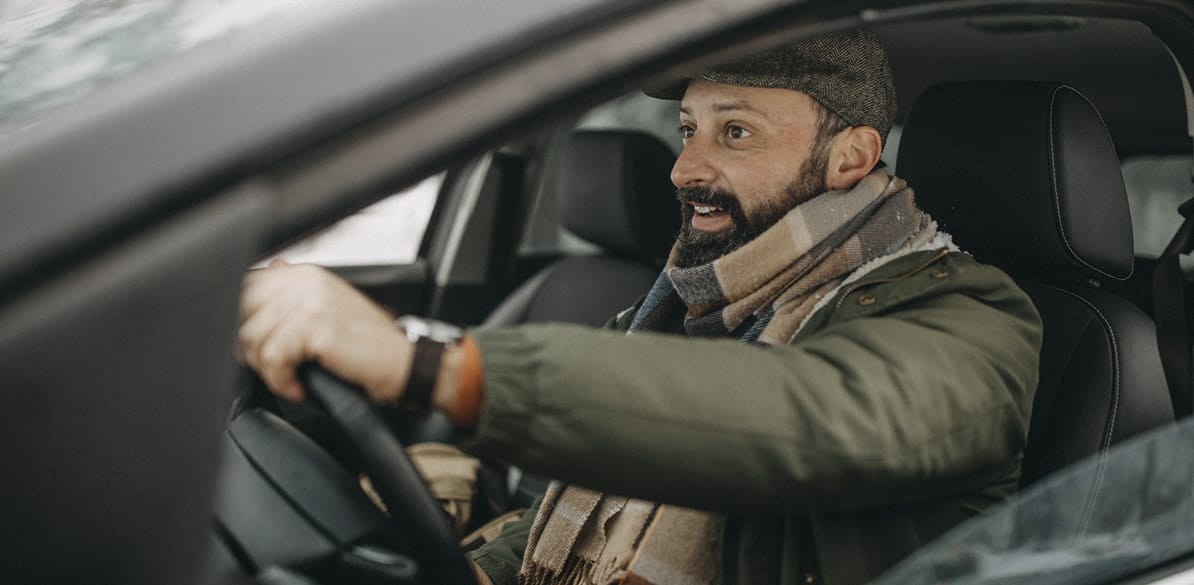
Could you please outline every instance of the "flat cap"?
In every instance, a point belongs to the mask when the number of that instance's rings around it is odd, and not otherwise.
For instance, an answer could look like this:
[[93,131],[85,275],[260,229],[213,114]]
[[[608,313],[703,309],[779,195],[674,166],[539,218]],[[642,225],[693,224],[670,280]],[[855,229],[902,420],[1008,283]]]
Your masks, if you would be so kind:
[[878,35],[868,29],[853,29],[816,36],[684,77],[681,81],[659,88],[647,88],[643,92],[652,97],[677,100],[683,97],[689,79],[701,79],[717,83],[749,87],[792,89],[805,93],[853,126],[871,126],[877,129],[885,140],[897,113],[896,94],[887,57]]

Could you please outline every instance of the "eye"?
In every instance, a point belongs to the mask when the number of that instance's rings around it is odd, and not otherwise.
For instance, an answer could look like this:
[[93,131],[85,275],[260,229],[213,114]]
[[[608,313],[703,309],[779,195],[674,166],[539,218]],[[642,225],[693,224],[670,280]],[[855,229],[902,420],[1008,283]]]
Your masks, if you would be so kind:
[[682,139],[686,140],[692,137],[695,133],[695,128],[687,124],[683,124],[678,127],[678,131]]
[[732,139],[738,140],[750,137],[752,134],[749,130],[737,125],[729,125],[726,129],[726,135]]

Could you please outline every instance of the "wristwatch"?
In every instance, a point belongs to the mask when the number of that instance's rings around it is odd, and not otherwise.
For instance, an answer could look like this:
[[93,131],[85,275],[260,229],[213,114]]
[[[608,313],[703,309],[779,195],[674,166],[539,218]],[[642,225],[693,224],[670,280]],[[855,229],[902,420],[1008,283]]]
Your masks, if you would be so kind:
[[409,377],[404,392],[397,402],[399,408],[406,410],[426,411],[430,409],[432,394],[445,351],[451,346],[455,346],[464,335],[463,329],[449,323],[407,315],[398,318],[396,323],[405,333],[414,346],[414,354]]

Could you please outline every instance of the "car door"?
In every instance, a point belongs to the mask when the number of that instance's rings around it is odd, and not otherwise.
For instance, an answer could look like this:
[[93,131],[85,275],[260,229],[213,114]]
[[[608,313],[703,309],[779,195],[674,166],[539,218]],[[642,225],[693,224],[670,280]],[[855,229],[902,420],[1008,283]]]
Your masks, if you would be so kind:
[[[462,247],[492,255],[493,238],[473,228],[470,195],[502,181],[503,153],[485,154],[499,133],[510,133],[569,96],[592,101],[583,87],[642,64],[655,52],[678,46],[691,27],[649,37],[648,46],[618,42],[675,17],[686,2],[646,4],[580,0],[516,5],[471,1],[440,3],[276,4],[266,26],[226,13],[214,19],[246,34],[210,35],[168,36],[158,59],[111,60],[131,49],[120,41],[131,31],[115,26],[116,35],[65,39],[82,53],[15,69],[28,74],[68,71],[81,82],[33,99],[27,109],[5,109],[0,156],[0,299],[0,459],[11,474],[0,490],[4,582],[186,583],[197,579],[207,532],[219,432],[239,374],[234,357],[237,304],[242,274],[263,257],[346,214],[445,170],[442,202],[420,260],[388,266],[386,274],[360,267],[344,270],[400,312],[409,308],[467,321],[485,309],[471,300],[489,266]],[[182,2],[155,8],[153,3],[98,3],[65,15],[81,30],[132,23],[141,34],[164,32],[209,4]],[[689,15],[707,33],[758,13],[753,9]],[[39,28],[34,40],[65,41],[51,30]],[[489,220],[518,208],[494,204]],[[97,62],[87,50],[115,49]]]
[[[238,370],[233,358],[239,282],[250,265],[350,213],[441,172],[445,176],[419,255],[409,263],[337,267],[395,311],[414,310],[473,323],[502,284],[489,273],[514,222],[502,220],[519,206],[480,196],[486,187],[519,177],[517,153],[490,150],[505,139],[638,86],[648,74],[695,63],[748,38],[761,39],[815,22],[842,25],[883,17],[897,2],[786,2],[539,0],[447,0],[427,3],[365,2],[342,6],[308,1],[271,15],[271,23],[156,62],[119,63],[126,75],[79,87],[79,92],[40,101],[46,108],[6,115],[0,142],[0,399],[0,457],[9,475],[0,485],[0,541],[6,548],[0,571],[5,582],[188,583],[197,577],[215,471],[217,438]],[[169,27],[166,20],[136,21],[150,30]]]

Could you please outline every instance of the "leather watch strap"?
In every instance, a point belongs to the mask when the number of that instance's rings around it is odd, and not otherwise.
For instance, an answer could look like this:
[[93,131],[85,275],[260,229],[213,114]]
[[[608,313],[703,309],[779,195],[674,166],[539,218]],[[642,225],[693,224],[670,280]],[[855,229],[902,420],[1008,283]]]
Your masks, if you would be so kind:
[[410,373],[405,391],[397,402],[399,407],[407,410],[426,411],[430,409],[432,396],[445,350],[447,344],[425,337],[420,337],[414,344],[414,353]]

